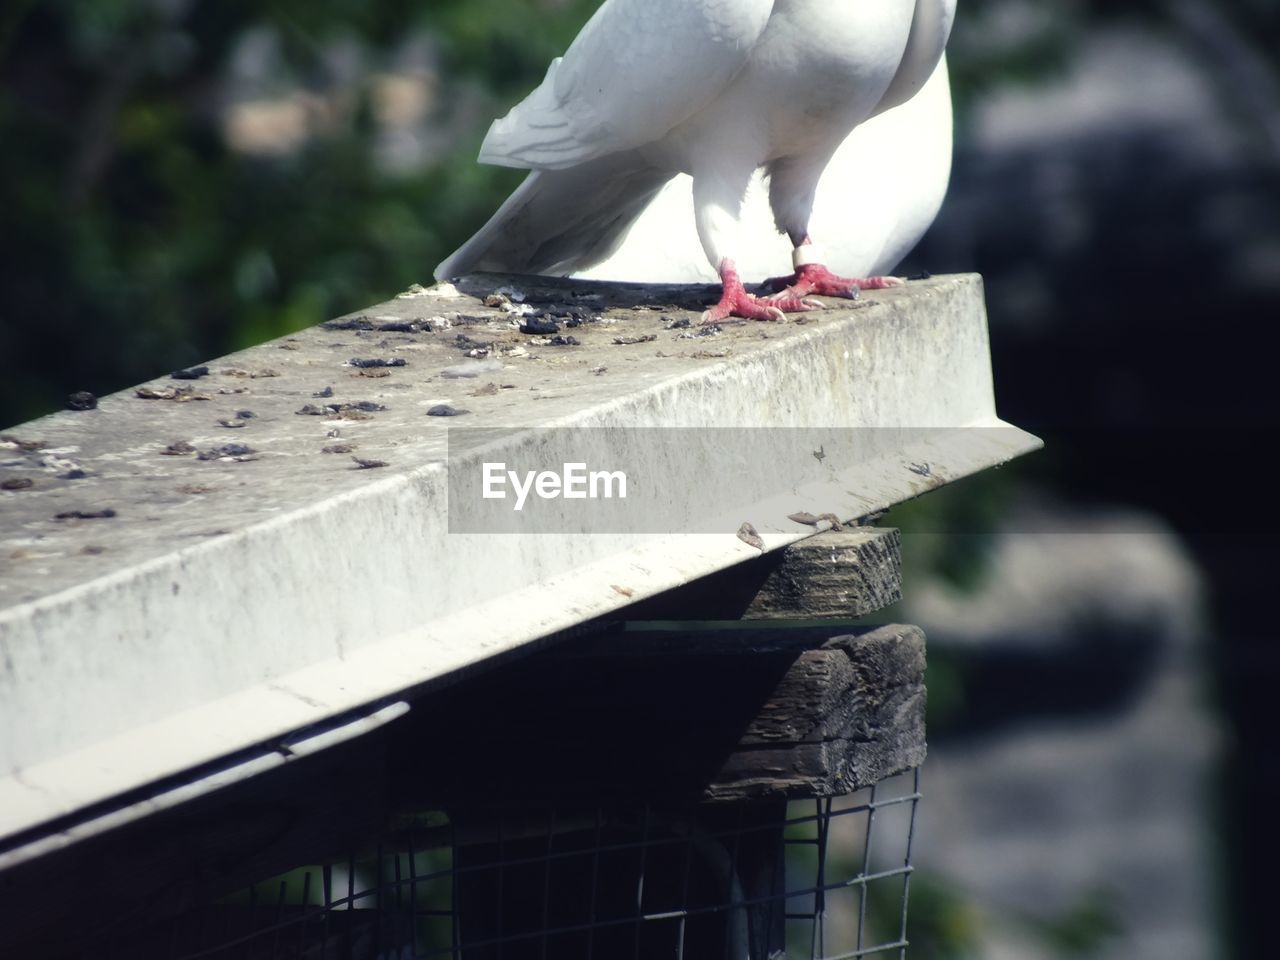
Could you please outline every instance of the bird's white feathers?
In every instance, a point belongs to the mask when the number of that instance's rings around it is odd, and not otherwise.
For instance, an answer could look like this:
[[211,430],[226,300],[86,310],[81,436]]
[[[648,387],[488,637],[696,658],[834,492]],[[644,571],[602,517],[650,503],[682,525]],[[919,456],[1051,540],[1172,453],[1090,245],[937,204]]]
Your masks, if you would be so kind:
[[562,58],[553,61],[542,84],[506,116],[493,124],[479,152],[482,163],[533,169],[563,169],[608,154],[635,148],[659,139],[712,102],[742,68],[768,21],[775,0],[607,0],[589,21]]
[[[948,183],[952,156],[952,110],[945,58],[916,97],[862,124],[840,145],[819,182],[810,227],[827,253],[826,265],[837,274],[859,277],[890,273],[930,227],[943,201]],[[678,283],[715,282],[718,274],[708,262],[693,228],[692,179],[683,173],[672,179],[650,200],[612,253],[588,267],[566,272],[591,279]],[[769,202],[767,179],[761,170],[753,180],[745,198],[740,220],[743,236],[737,265],[744,280],[757,281],[786,272],[792,245],[789,238],[777,230]],[[498,264],[477,269],[512,269]]]
[[[727,255],[746,267],[744,275],[785,273],[788,243],[760,212],[770,206],[759,190],[762,173],[769,174],[773,218],[797,240],[813,227],[815,240],[838,251],[843,238],[856,238],[857,250],[837,261],[842,270],[863,276],[912,247],[936,212],[949,172],[951,115],[942,54],[955,10],[953,0],[864,0],[607,0],[534,92],[490,129],[480,159],[534,171],[489,222],[436,270],[439,278],[479,269],[564,275],[588,270],[603,261],[614,278],[688,280],[689,270],[675,267],[670,251],[689,247],[695,225],[710,267]],[[640,266],[646,246],[671,268],[664,274]],[[755,263],[781,249],[780,261],[758,272]]]
[[922,89],[925,82],[934,76],[936,66],[940,63],[949,37],[955,14],[955,0],[919,0],[898,71],[873,114],[878,115],[906,103]]
[[[456,277],[471,271],[512,272],[566,276],[612,256],[631,227],[652,199],[672,177],[670,171],[662,171],[624,154],[604,157],[567,170],[533,171],[484,226],[435,270],[438,278]],[[691,213],[683,223],[683,230],[693,238]]]

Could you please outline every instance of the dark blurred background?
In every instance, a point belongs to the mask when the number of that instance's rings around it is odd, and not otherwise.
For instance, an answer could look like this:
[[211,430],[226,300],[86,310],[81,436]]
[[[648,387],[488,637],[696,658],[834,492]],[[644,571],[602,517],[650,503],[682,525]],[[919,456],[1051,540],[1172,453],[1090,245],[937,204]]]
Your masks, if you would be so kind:
[[[1276,573],[1269,451],[1277,435],[1271,331],[1280,314],[1280,13],[1275,1],[962,0],[951,52],[958,125],[953,187],[942,216],[902,271],[980,271],[987,281],[999,406],[1003,417],[1046,438],[1048,449],[1013,469],[956,487],[902,514],[921,572],[913,614],[931,633],[934,856],[923,853],[913,956],[1268,957],[1280,768],[1270,707],[1280,676],[1269,593]],[[532,87],[590,14],[598,0],[219,0],[9,0],[0,16],[0,422],[14,424],[58,408],[70,391],[107,392],[385,299],[416,282],[487,217],[521,177],[473,162],[486,125]]]

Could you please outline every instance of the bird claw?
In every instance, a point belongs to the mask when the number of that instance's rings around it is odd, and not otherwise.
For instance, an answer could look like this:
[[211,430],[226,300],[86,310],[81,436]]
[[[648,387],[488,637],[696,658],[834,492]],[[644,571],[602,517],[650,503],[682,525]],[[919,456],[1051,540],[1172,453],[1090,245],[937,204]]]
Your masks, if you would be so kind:
[[765,281],[765,287],[777,291],[765,299],[776,300],[787,298],[804,302],[812,295],[824,296],[855,300],[859,299],[861,290],[871,290],[902,286],[907,282],[903,278],[894,276],[879,276],[864,278],[843,278],[832,273],[824,265],[814,263],[800,266],[793,277],[777,277]]
[[704,312],[701,316],[701,326],[717,325],[727,322],[740,322],[750,319],[764,321],[785,322],[786,318],[783,308],[766,303],[760,299],[748,296],[744,299],[738,299],[731,302],[722,301]]
[[824,310],[828,308],[828,304],[814,298],[806,296],[798,296],[791,290],[785,288],[775,293],[759,297],[760,302],[778,304],[783,303],[792,304],[791,311],[796,312],[804,310]]
[[808,302],[798,299],[759,298],[740,290],[727,290],[718,303],[702,313],[701,325],[713,325],[732,320],[753,320],[779,322],[786,322],[786,313],[803,311],[816,308],[816,301]]
[[731,260],[727,258],[720,265],[722,284],[722,295],[720,301],[702,314],[701,325],[714,325],[736,318],[778,322],[785,322],[787,312],[799,312],[821,308],[821,304],[814,300],[790,296],[758,297],[747,293]]

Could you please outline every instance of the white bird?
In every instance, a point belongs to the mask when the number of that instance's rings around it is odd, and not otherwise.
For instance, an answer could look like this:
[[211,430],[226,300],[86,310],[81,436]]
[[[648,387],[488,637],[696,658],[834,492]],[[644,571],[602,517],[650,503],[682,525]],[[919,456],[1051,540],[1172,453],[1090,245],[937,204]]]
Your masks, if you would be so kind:
[[[893,277],[844,278],[834,275],[810,234],[819,184],[834,157],[860,124],[910,102],[924,87],[946,86],[942,57],[955,11],[955,0],[606,0],[536,91],[491,127],[480,152],[481,161],[534,171],[482,229],[436,269],[439,279],[479,270],[566,274],[588,270],[616,253],[629,230],[674,176],[689,175],[695,228],[704,254],[723,284],[722,299],[703,315],[708,323],[732,317],[781,320],[783,313],[817,307],[810,295],[856,296],[859,288],[901,284]],[[768,202],[777,227],[792,243],[795,272],[772,297],[755,298],[743,288],[739,261],[753,246],[742,224],[753,179],[767,177]],[[856,207],[846,211],[844,230],[860,230]],[[936,92],[926,103],[933,118],[939,115]],[[884,248],[888,238],[882,236],[863,246]],[[877,182],[859,185],[875,196]],[[949,99],[945,122],[949,160]]]
[[[908,102],[864,122],[847,137],[828,164],[819,183],[810,224],[813,235],[823,238],[828,267],[837,273],[863,277],[889,273],[919,241],[935,219],[947,192],[952,160],[952,108],[945,56],[924,88]],[[586,279],[667,283],[699,283],[717,280],[693,229],[692,179],[682,173],[668,182],[633,223],[619,247],[602,262],[571,274]],[[767,178],[758,170],[744,199],[738,267],[742,279],[758,281],[776,274],[791,252],[790,239],[778,231],[769,207]]]

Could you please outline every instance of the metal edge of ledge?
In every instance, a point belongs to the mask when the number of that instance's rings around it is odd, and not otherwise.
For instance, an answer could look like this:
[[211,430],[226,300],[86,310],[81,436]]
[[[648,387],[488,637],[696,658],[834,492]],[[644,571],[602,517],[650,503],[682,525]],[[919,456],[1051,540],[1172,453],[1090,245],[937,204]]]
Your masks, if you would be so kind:
[[[8,612],[10,633],[0,632],[13,696],[4,698],[11,716],[45,716],[46,736],[0,779],[0,837],[8,837],[231,755],[313,726],[415,690],[566,628],[755,556],[757,551],[731,534],[565,538],[510,537],[508,554],[459,538],[440,551],[443,468],[438,460],[307,505]],[[937,430],[913,429],[912,446],[846,469],[829,482],[787,490],[776,498],[725,505],[725,531],[749,519],[771,550],[811,534],[785,518],[798,510],[858,518],[1038,447],[1038,440],[995,419],[980,285],[971,278],[945,278],[907,296],[865,306],[739,358],[691,370],[682,368],[607,399],[598,392],[589,410],[570,401],[540,406],[548,421],[600,424],[739,423],[745,412],[762,423],[826,422],[928,424]],[[31,686],[13,685],[13,654],[29,674],[41,651],[53,651],[54,666]],[[36,847],[18,846],[2,856],[0,866],[18,862]],[[25,732],[7,722],[11,757]],[[69,843],[95,829],[83,825],[61,836]],[[114,711],[126,717],[113,728],[100,720]],[[931,465],[927,479],[910,469],[921,461]],[[333,544],[354,545],[344,556],[332,553]],[[411,538],[381,536],[408,528]]]
[[[759,555],[757,550],[732,535],[661,536],[630,550],[356,650],[344,657],[329,660],[24,770],[20,776],[0,780],[0,809],[5,810],[6,832],[13,834],[137,786],[234,752],[251,743],[278,740],[293,731],[413,690],[427,677],[447,675],[592,618],[614,614],[627,605]],[[813,534],[797,532],[785,515],[798,509],[831,512],[850,520],[883,510],[905,499],[892,475],[920,459],[935,465],[930,490],[1039,448],[1040,440],[1012,426],[986,423],[980,434],[954,434],[901,451],[902,463],[872,463],[849,471],[838,480],[745,507],[768,550],[775,550]],[[260,757],[143,800],[1,853],[0,870],[286,762],[276,746],[267,746]],[[353,736],[404,713],[408,707],[403,703],[352,723]],[[96,773],[91,783],[83,779],[87,770]]]

